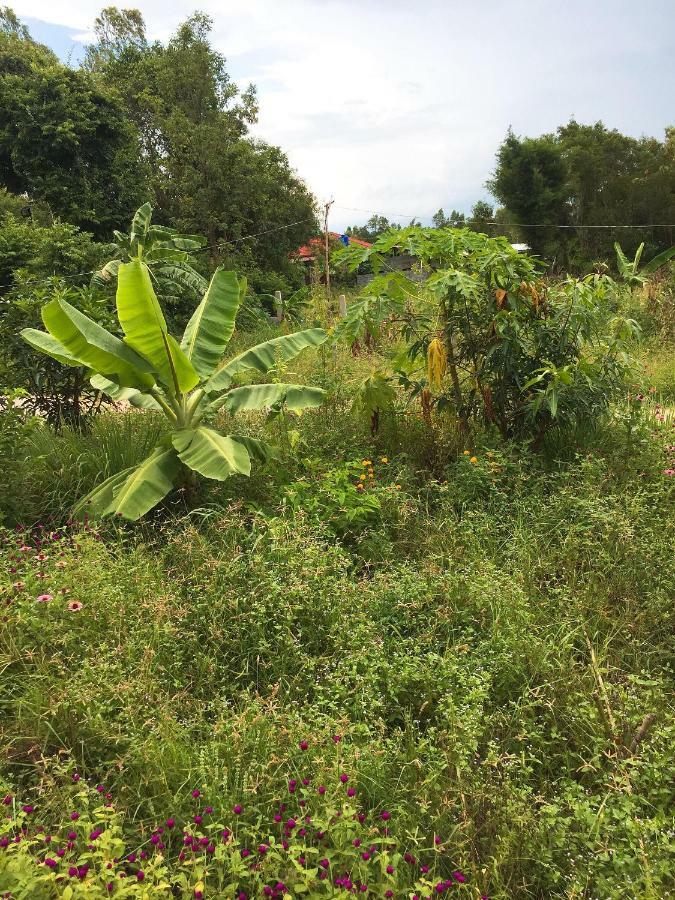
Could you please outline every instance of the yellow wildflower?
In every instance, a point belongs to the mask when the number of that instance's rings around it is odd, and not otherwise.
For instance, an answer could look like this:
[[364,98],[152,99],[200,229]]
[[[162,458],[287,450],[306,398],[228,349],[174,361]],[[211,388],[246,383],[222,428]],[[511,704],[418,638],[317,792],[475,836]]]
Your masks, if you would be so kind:
[[395,488],[398,490],[401,490],[401,484],[397,484],[399,483],[395,484]]
[[368,467],[372,466],[372,461],[368,459],[364,459],[363,461],[362,459],[362,464],[364,467]]
[[472,456],[469,461],[472,465],[476,465],[478,461],[477,457],[476,456]]
[[359,478],[361,481],[365,481],[366,479],[366,474],[364,473],[359,476]]
[[470,455],[470,451],[468,450],[464,450],[463,453],[465,456],[469,456]]
[[381,456],[381,461],[383,464],[387,464],[389,460],[388,461],[388,457],[384,456],[382,458]]

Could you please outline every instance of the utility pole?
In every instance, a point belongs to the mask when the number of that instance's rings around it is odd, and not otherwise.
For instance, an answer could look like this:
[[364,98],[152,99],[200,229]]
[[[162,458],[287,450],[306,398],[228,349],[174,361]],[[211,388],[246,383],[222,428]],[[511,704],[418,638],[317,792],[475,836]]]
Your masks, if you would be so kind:
[[324,248],[325,254],[325,267],[326,289],[327,301],[330,305],[331,297],[329,261],[329,244],[328,221],[328,217],[330,208],[335,201],[332,199],[326,203],[324,209],[324,238],[325,244]]

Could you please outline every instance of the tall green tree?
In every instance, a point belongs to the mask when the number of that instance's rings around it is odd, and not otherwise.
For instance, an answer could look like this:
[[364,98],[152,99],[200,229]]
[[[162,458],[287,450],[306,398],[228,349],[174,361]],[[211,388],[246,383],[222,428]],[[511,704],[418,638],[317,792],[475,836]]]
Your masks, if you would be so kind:
[[[510,131],[498,151],[496,171],[487,186],[503,204],[509,217],[520,225],[526,241],[538,252],[579,269],[600,259],[614,262],[613,243],[618,240],[631,255],[643,241],[646,257],[654,256],[673,244],[675,235],[671,226],[675,219],[675,131],[667,128],[664,142],[653,138],[635,138],[607,128],[601,121],[587,126],[572,120],[553,133],[534,138],[518,138]],[[527,228],[533,224],[552,227]],[[555,229],[560,225],[577,227]]]
[[566,224],[568,220],[568,195],[569,191],[566,165],[560,148],[554,138],[548,134],[538,139],[519,138],[510,129],[506,138],[498,150],[496,170],[487,187],[507,208],[522,229],[528,243],[535,252],[550,256],[560,255],[565,249],[565,244],[554,227],[544,227]]
[[[210,43],[211,19],[198,12],[187,19],[166,44],[148,41],[140,12],[109,7],[103,11],[95,23],[96,41],[87,51],[86,68],[120,92],[129,116],[139,132],[143,154],[151,166],[151,198],[158,220],[179,230],[206,236],[214,263],[226,260],[251,276],[254,288],[263,270],[285,271],[291,277],[290,254],[313,234],[317,226],[313,198],[280,149],[252,139],[248,132],[257,115],[257,98],[252,85],[241,93],[229,77],[225,58]],[[298,224],[252,240],[251,236],[293,223]]]
[[26,193],[30,198],[48,203],[53,213],[97,235],[103,234],[127,220],[144,191],[143,163],[140,157],[136,131],[127,120],[123,107],[114,91],[97,82],[90,74],[63,66],[50,50],[33,41],[24,26],[18,26],[6,10],[0,24],[0,184],[16,194]]

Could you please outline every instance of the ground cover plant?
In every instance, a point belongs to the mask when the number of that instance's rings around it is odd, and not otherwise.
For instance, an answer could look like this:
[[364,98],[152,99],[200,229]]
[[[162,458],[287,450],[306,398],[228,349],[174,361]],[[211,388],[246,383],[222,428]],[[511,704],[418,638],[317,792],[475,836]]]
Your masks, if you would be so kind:
[[[411,344],[391,307],[378,323],[374,300],[371,339],[356,346],[346,328],[361,328],[357,314],[345,323],[321,322],[334,337],[304,354],[275,360],[266,384],[313,384],[323,392],[320,408],[238,411],[241,434],[274,448],[249,474],[199,482],[192,496],[177,490],[137,522],[75,520],[72,507],[105,479],[137,466],[176,429],[158,409],[105,409],[84,429],[25,420],[18,405],[8,403],[2,439],[14,464],[3,475],[0,594],[0,801],[0,889],[14,897],[320,897],[324,896],[522,898],[662,898],[673,891],[672,695],[675,474],[672,349],[660,323],[672,295],[661,280],[658,326],[647,291],[611,292],[599,303],[601,319],[637,318],[648,338],[640,347],[626,336],[626,368],[608,396],[587,415],[548,415],[540,442],[535,430],[507,433],[481,415],[472,369],[458,373],[469,402],[470,442],[453,410],[449,370],[439,373],[427,342],[414,370],[402,362]],[[268,323],[231,334],[234,359],[287,336]],[[430,382],[432,399],[448,394],[449,403],[424,405],[399,373]],[[215,410],[209,428],[232,431],[227,408]],[[322,294],[307,313],[310,320],[327,308]],[[476,305],[496,303],[495,289]],[[588,349],[574,346],[574,365]],[[452,348],[465,352],[461,333]]]

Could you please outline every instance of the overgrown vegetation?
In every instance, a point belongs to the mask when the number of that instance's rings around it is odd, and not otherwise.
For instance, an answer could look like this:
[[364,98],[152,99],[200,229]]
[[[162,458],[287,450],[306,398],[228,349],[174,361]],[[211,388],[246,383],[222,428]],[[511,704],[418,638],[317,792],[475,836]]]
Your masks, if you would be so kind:
[[[209,46],[209,19],[193,15],[166,44],[148,42],[140,13],[109,8],[101,14],[84,66],[71,71],[33,41],[10,10],[0,12],[0,178],[27,197],[0,193],[0,893],[6,898],[275,898],[347,896],[425,900],[450,892],[474,900],[659,900],[673,893],[673,593],[675,562],[675,261],[655,240],[565,245],[575,270],[592,251],[603,257],[574,277],[481,231],[494,212],[477,203],[474,221],[438,210],[434,229],[391,227],[381,216],[367,223],[372,247],[349,246],[332,255],[334,274],[365,265],[374,277],[340,316],[320,283],[287,293],[301,278],[287,252],[312,232],[289,229],[241,247],[240,236],[312,213],[312,200],[278,151],[250,140],[255,94],[232,87],[222,57]],[[523,176],[531,164],[554,185],[576,171],[569,140],[585,146],[587,131],[571,126],[543,144],[508,138],[509,160]],[[55,91],[73,126],[60,142],[47,140],[57,108],[40,102]],[[663,171],[610,191],[655,200]],[[156,201],[139,207],[128,233],[109,231],[134,210],[140,187]],[[30,126],[14,129],[8,113],[36,110]],[[626,149],[618,136],[596,129],[598,145]],[[392,258],[410,253],[414,272],[392,271]],[[637,141],[649,160],[663,148]]]

